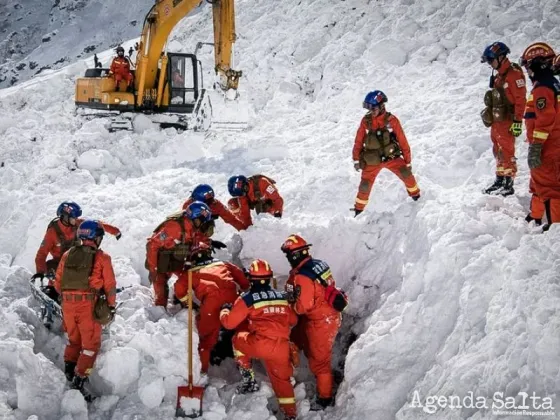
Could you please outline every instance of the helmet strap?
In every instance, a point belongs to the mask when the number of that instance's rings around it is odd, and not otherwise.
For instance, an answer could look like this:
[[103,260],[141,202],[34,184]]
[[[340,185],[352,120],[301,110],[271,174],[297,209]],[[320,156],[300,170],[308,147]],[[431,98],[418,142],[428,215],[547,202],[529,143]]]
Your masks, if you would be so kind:
[[69,222],[70,217],[66,214],[62,214],[60,217],[60,219],[61,223],[65,226],[71,226],[70,221]]

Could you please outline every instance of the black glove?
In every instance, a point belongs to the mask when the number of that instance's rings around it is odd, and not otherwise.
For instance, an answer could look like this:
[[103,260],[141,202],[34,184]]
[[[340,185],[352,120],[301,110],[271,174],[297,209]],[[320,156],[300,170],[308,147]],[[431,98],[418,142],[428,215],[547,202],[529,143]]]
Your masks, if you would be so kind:
[[296,302],[301,293],[301,286],[297,285],[294,289],[294,285],[289,284],[287,285],[286,286],[286,298],[288,302],[292,304]]
[[528,151],[528,165],[530,169],[534,169],[539,167],[542,163],[541,156],[543,144],[541,143],[532,143],[534,144],[530,144]]
[[280,212],[275,212],[274,215],[274,217],[279,218],[283,217],[282,216],[282,213]]
[[225,310],[223,309],[231,310],[233,306],[234,305],[230,303],[226,303],[222,305],[221,306],[220,310]]
[[220,249],[227,248],[227,245],[220,241],[211,240],[211,244],[212,248],[216,249]]
[[118,240],[122,237],[122,233],[119,231],[115,236],[116,240]]
[[42,280],[45,276],[45,274],[40,272],[39,272],[35,274],[30,278],[33,280],[37,279],[41,279]]
[[212,214],[211,216],[212,220],[217,220],[219,217],[220,216],[216,214]]
[[113,321],[115,317],[116,313],[116,307],[112,306],[110,306],[109,309],[110,311],[111,321]]

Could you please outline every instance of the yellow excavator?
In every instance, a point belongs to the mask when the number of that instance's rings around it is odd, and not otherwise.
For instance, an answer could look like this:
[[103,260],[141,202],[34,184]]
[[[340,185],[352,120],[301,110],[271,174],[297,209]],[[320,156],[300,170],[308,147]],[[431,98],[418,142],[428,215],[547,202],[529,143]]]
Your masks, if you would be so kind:
[[[145,18],[140,40],[137,46],[136,64],[131,72],[133,76],[133,87],[127,89],[127,81],[121,81],[117,87],[114,79],[109,73],[109,69],[100,67],[96,57],[96,67],[87,69],[84,77],[77,79],[75,91],[75,103],[82,115],[107,117],[112,116],[109,132],[124,129],[132,129],[132,121],[135,113],[149,114],[154,122],[159,123],[163,128],[172,127],[179,129],[207,130],[212,125],[212,107],[207,90],[203,87],[202,66],[195,54],[173,53],[166,51],[168,36],[176,25],[195,8],[201,5],[203,0],[156,0]],[[214,36],[214,50],[215,70],[218,77],[218,85],[226,97],[237,96],[238,85],[242,72],[232,69],[233,45],[236,39],[235,28],[234,0],[205,0],[212,5]],[[232,124],[245,124],[232,121]],[[89,115],[85,110],[92,110]]]

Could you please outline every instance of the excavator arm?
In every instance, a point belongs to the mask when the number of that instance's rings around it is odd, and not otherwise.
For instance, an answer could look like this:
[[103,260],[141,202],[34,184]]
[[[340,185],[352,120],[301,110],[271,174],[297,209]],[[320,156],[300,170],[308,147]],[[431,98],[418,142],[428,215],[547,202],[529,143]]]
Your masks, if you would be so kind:
[[239,79],[242,75],[242,71],[236,71],[232,69],[233,45],[236,40],[235,23],[234,0],[206,0],[212,4],[213,11],[214,42],[215,61],[216,65],[215,69],[220,78],[220,83],[223,90],[233,89],[237,91]]
[[[160,105],[164,87],[163,78],[161,76],[157,87],[158,69],[163,76],[167,66],[167,57],[164,52],[168,37],[175,26],[181,20],[195,8],[201,4],[201,0],[156,0],[156,4],[151,9],[146,16],[138,48],[136,67],[135,87],[137,92],[137,105],[141,107],[151,100]],[[235,42],[235,29],[234,0],[206,0],[212,4],[213,13],[215,56],[216,70],[220,75],[222,89],[237,89],[241,72],[231,69],[233,43]],[[154,88],[157,92],[154,96]]]

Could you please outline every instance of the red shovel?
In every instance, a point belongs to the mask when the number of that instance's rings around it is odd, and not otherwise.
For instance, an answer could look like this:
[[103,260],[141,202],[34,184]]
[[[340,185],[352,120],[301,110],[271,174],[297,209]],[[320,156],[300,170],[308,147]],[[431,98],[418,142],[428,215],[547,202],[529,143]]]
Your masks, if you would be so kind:
[[193,309],[192,294],[192,272],[188,270],[188,343],[187,347],[188,353],[188,382],[187,386],[179,386],[178,388],[176,412],[176,417],[181,417],[196,418],[202,416],[202,404],[204,389],[204,387],[196,386],[193,385],[193,377],[192,373],[193,367],[192,340],[193,320],[192,307]]

